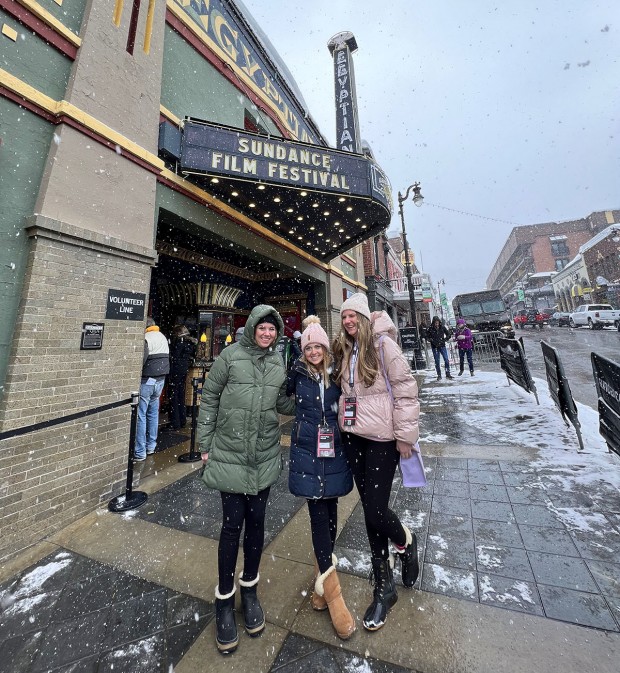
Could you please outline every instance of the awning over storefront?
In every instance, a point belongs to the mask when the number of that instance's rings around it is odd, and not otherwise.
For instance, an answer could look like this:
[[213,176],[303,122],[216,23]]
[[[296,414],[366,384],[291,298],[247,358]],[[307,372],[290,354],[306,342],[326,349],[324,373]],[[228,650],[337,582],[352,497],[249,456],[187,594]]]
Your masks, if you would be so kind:
[[329,260],[388,227],[391,219],[392,201],[390,184],[383,172],[373,160],[365,156],[314,145],[290,141],[187,118],[184,124],[181,145],[180,170],[188,179],[290,242],[323,260]]

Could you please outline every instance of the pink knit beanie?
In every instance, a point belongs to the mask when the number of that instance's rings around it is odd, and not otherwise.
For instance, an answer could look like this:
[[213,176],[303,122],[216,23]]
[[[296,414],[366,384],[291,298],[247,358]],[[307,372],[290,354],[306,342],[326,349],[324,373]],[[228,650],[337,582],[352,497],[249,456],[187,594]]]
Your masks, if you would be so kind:
[[369,308],[367,296],[362,293],[354,293],[347,299],[343,303],[340,310],[341,315],[346,310],[352,310],[364,316],[369,320],[371,319],[371,313]]
[[308,325],[304,330],[301,336],[301,345],[302,353],[306,345],[313,343],[318,343],[324,346],[328,350],[330,349],[330,345],[328,337],[326,333],[320,324],[320,319],[316,316],[308,316],[303,322]]

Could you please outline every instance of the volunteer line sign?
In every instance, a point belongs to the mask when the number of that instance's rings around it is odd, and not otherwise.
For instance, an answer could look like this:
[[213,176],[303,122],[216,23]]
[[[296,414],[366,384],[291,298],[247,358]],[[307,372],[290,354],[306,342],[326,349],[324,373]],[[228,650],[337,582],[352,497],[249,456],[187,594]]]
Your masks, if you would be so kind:
[[275,184],[377,198],[389,207],[384,188],[388,178],[384,181],[375,173],[381,170],[366,157],[312,145],[276,139],[265,136],[245,133],[238,130],[186,120],[184,127],[181,154],[181,168],[184,174],[200,174],[212,176],[226,176]]
[[144,314],[146,299],[146,294],[113,289],[109,289],[105,317],[106,319],[129,320],[139,321],[144,320]]

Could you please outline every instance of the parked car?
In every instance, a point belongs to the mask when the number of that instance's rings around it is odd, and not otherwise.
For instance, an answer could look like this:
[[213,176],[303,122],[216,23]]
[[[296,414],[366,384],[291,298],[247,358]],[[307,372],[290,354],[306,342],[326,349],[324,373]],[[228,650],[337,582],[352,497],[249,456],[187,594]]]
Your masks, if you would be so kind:
[[565,326],[569,326],[570,313],[566,312],[554,312],[551,316],[548,323],[552,326],[556,326],[560,327]]
[[572,327],[586,326],[591,329],[601,329],[606,326],[614,326],[618,327],[620,323],[620,311],[615,309],[609,304],[585,304],[577,307],[570,315],[568,324]]
[[527,326],[531,326],[533,328],[538,327],[543,330],[544,325],[548,323],[548,316],[535,309],[521,309],[514,317],[515,328],[523,329]]

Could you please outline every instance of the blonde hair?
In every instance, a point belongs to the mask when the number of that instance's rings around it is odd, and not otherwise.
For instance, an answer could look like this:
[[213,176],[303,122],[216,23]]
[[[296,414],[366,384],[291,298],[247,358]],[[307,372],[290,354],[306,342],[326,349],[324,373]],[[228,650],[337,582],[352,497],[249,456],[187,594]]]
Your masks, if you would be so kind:
[[[374,346],[374,337],[370,320],[361,314],[357,313],[357,339],[358,349],[357,368],[360,377],[366,388],[372,386],[378,374],[379,366],[377,352]],[[342,366],[345,361],[350,362],[355,340],[342,329],[332,346],[335,360],[337,364],[335,378],[337,384],[341,382],[343,374]]]
[[308,371],[317,373],[322,377],[325,389],[327,389],[330,385],[330,376],[333,360],[331,353],[321,344],[321,346],[323,353],[323,360],[318,368],[311,364],[306,358],[304,352],[302,352],[301,360],[306,364]]

